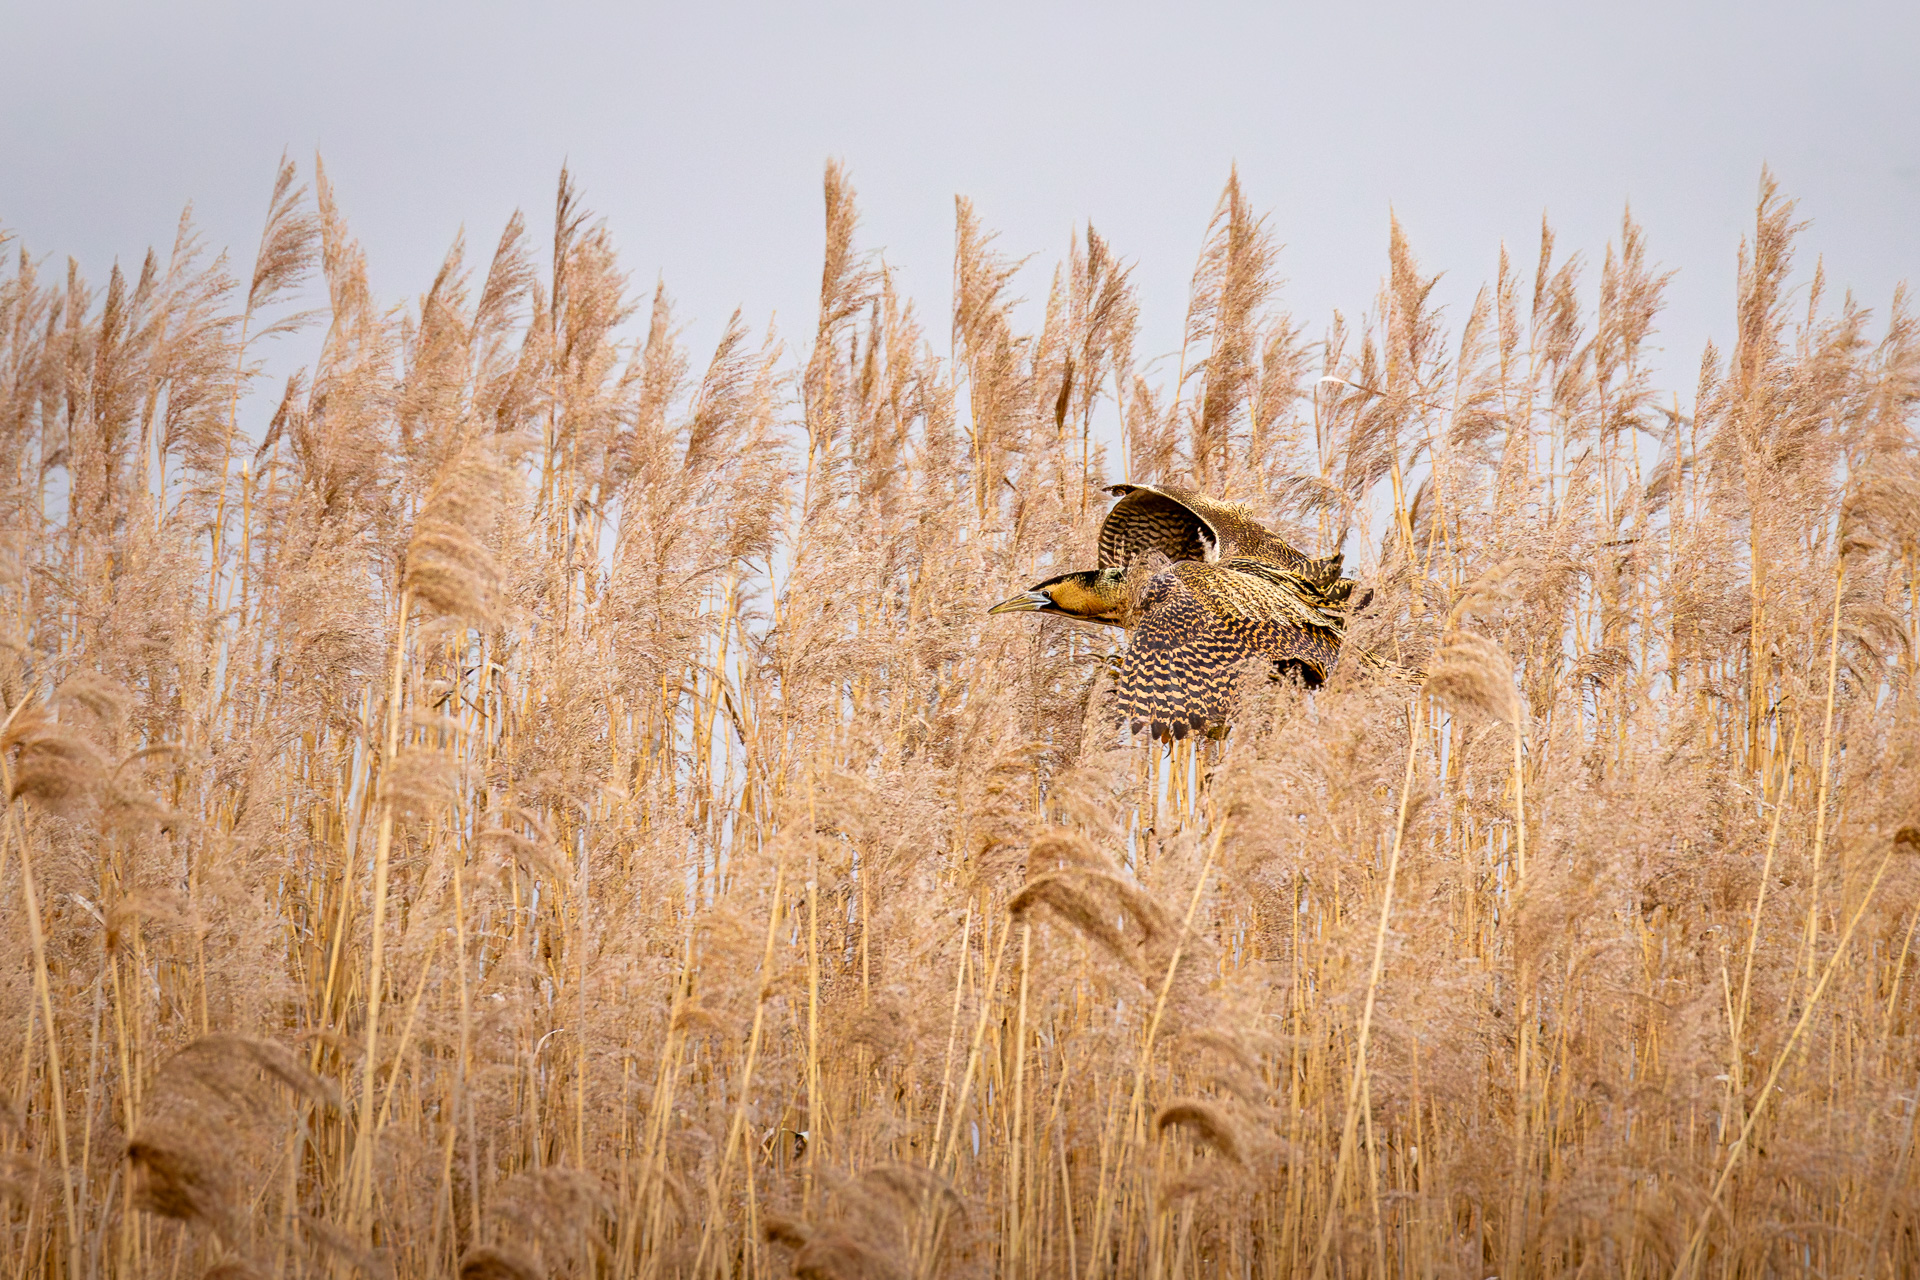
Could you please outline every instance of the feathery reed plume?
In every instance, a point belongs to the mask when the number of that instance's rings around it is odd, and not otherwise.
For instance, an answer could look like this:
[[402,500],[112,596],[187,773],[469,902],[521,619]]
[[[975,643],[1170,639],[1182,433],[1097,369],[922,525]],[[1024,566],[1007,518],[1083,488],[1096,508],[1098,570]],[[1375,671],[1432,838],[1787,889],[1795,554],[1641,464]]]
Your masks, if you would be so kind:
[[1085,866],[1045,873],[1031,879],[1007,900],[1007,912],[1017,921],[1042,904],[1086,938],[1131,967],[1142,968],[1150,962],[1146,950],[1173,928],[1166,910],[1148,891],[1121,873]]
[[203,1273],[202,1280],[264,1280],[263,1273],[255,1267],[243,1261],[229,1261],[216,1264]]
[[1499,721],[1519,731],[1525,728],[1527,712],[1515,684],[1513,666],[1499,645],[1485,636],[1457,630],[1446,633],[1430,661],[1425,685],[1426,693],[1448,705]]
[[849,1236],[834,1234],[814,1236],[800,1248],[793,1260],[793,1273],[800,1280],[894,1280],[907,1274],[897,1264],[869,1246]]
[[404,585],[413,598],[433,613],[479,625],[490,623],[498,610],[504,580],[487,540],[492,536],[514,476],[490,439],[473,440],[450,460],[428,493],[407,548]]
[[1246,201],[1235,168],[1222,192],[1191,286],[1184,345],[1208,344],[1204,388],[1192,430],[1191,470],[1201,488],[1231,491],[1232,433],[1257,382],[1260,339],[1255,327],[1257,314],[1272,289],[1275,249],[1261,219],[1255,218]]
[[468,1251],[460,1260],[458,1271],[459,1280],[536,1280],[542,1273],[536,1265],[521,1254],[498,1246],[482,1246]]
[[55,811],[74,808],[88,799],[106,774],[106,759],[95,745],[39,708],[20,703],[0,737],[0,751],[14,750],[9,800],[26,799]]
[[150,1087],[143,1118],[127,1142],[126,1157],[134,1169],[134,1204],[150,1213],[205,1225],[232,1245],[244,1236],[237,1199],[245,1189],[241,1182],[242,1162],[275,1112],[278,1094],[267,1086],[276,1083],[315,1102],[335,1103],[335,1091],[277,1043],[227,1034],[200,1037],[166,1061]]
[[489,1231],[495,1236],[493,1243],[469,1250],[460,1262],[460,1276],[505,1280],[553,1274],[589,1274],[606,1253],[608,1216],[612,1201],[604,1185],[594,1176],[576,1169],[554,1168],[523,1174],[504,1183],[494,1201]]
[[1155,1135],[1164,1135],[1169,1128],[1177,1128],[1211,1149],[1227,1160],[1237,1163],[1243,1159],[1241,1144],[1235,1127],[1218,1105],[1201,1098],[1180,1098],[1162,1105],[1154,1115],[1152,1125]]
[[[272,305],[303,282],[315,262],[320,218],[304,209],[305,187],[295,187],[298,172],[293,162],[283,155],[277,172],[268,214],[246,294],[245,310],[250,316]],[[256,333],[257,338],[297,330],[299,318],[283,318]]]

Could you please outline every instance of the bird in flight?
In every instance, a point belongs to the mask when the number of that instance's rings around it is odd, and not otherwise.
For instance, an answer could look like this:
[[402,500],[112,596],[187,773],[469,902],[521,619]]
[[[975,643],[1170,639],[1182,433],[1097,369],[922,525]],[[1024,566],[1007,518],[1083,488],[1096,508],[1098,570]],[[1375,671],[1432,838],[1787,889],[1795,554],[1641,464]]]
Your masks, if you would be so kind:
[[[1277,673],[1292,670],[1310,687],[1321,685],[1339,652],[1347,609],[1364,606],[1371,593],[1354,600],[1354,580],[1341,577],[1342,555],[1311,558],[1256,521],[1243,504],[1223,502],[1184,487],[1122,484],[1109,490],[1120,498],[1104,519],[1098,539],[1099,568],[1058,575],[990,608],[989,613],[1034,611],[1131,629],[1132,637],[1119,665],[1116,693],[1119,710],[1135,732],[1147,729],[1155,739],[1184,738],[1190,733],[1224,733],[1235,677],[1247,660],[1265,658]],[[1150,577],[1135,599],[1127,569],[1137,560],[1155,552],[1173,563]]]

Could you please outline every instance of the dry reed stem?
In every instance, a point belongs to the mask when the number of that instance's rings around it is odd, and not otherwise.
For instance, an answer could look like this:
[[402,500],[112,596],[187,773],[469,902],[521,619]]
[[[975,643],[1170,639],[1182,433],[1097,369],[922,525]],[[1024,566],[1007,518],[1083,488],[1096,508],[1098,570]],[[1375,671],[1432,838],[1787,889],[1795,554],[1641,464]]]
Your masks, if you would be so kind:
[[1838,681],[1839,635],[1845,573],[1845,555],[1836,557],[1832,620],[1830,628],[1826,694],[1822,733],[1821,759],[1816,806],[1816,832],[1811,857],[1811,883],[1805,940],[1806,952],[1806,977],[1812,979],[1816,962],[1814,952],[1827,826],[1828,791],[1833,741],[1833,722]]
[[[714,1226],[721,1216],[720,1197],[726,1193],[734,1156],[740,1145],[751,1095],[754,1070],[759,1057],[767,991],[764,976],[754,1003],[754,1015],[741,1073],[738,1101],[728,1128],[718,1176],[709,1183],[708,1214],[702,1227],[700,1248],[693,1262],[693,1274],[700,1275],[712,1237]],[[778,927],[782,914],[781,892],[784,886],[784,862],[776,862],[774,882],[769,897],[769,917],[760,972],[765,975],[771,974]]]
[[1852,940],[1853,933],[1870,904],[1893,857],[1892,848],[1883,857],[1858,905],[1837,942],[1836,947],[1769,1071],[1756,1103],[1737,1137],[1728,1149],[1691,1236],[1672,1273],[1676,1280],[1693,1274],[1694,1258],[1716,1211],[1725,1188],[1747,1146],[1752,1131],[1772,1097],[1775,1085]]
[[1382,890],[1382,899],[1360,1022],[1355,1034],[1354,1064],[1349,1078],[1338,1153],[1335,1160],[1322,1227],[1315,1249],[1312,1265],[1315,1280],[1325,1274],[1327,1253],[1338,1219],[1338,1204],[1354,1142],[1359,1102],[1367,1076],[1367,1051],[1378,990],[1385,964],[1385,947],[1398,873],[1400,854],[1412,789],[1418,741],[1417,699],[1408,703],[1405,713],[1408,736],[1408,745],[1395,832]]
[[381,758],[382,787],[372,874],[371,932],[368,959],[365,1057],[352,1162],[353,1182],[350,1197],[352,1220],[357,1227],[364,1222],[372,1207],[374,1145],[377,1140],[374,1116],[383,980],[386,916],[396,806],[389,776],[399,754],[400,711],[407,658],[406,630],[410,612],[410,595],[404,591],[399,600],[398,619],[385,711],[385,726]]
[[[73,1166],[66,1121],[64,1073],[61,1066],[58,1025],[55,1018],[47,972],[46,945],[32,867],[32,855],[21,820],[12,771],[0,757],[0,783],[7,797],[8,831],[19,850],[22,902],[27,916],[33,961],[33,985],[45,1031],[45,1049],[53,1098],[55,1132],[60,1162],[61,1192],[66,1224],[68,1263],[71,1275],[80,1275],[81,1230],[73,1181]],[[9,727],[24,703],[20,703],[7,716]]]
[[[1746,951],[1743,963],[1739,1002],[1730,1022],[1729,1093],[1732,1099],[1744,1099],[1744,1052],[1742,1044],[1752,986],[1753,970],[1767,894],[1772,875],[1782,819],[1787,806],[1784,796],[1776,799],[1749,927]],[[1797,754],[1800,724],[1796,718],[1789,745],[1789,759]]]

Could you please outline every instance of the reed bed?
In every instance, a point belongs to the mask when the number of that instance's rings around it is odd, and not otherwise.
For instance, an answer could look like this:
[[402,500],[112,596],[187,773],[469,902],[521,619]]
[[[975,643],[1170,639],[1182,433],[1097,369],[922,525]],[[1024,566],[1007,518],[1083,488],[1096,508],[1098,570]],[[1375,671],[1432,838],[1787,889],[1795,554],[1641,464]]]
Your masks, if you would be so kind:
[[[734,316],[709,359],[685,350],[666,290],[636,291],[566,175],[540,240],[518,216],[484,253],[458,245],[414,302],[383,302],[325,179],[281,168],[253,266],[208,252],[191,229],[99,288],[12,245],[0,282],[0,691],[7,805],[0,841],[0,1262],[8,1276],[1035,1277],[1909,1275],[1920,1269],[1920,1003],[1914,996],[1919,887],[1920,335],[1901,298],[1877,318],[1796,264],[1794,208],[1766,181],[1738,271],[1737,339],[1678,397],[1648,367],[1665,278],[1630,218],[1592,273],[1544,228],[1537,256],[1502,260],[1470,312],[1446,318],[1397,225],[1378,298],[1314,331],[1280,310],[1273,235],[1230,182],[1203,240],[1181,354],[1146,370],[1125,259],[1089,228],[1052,272],[1039,331],[1023,331],[1015,291],[1036,283],[959,201],[950,338],[942,343],[863,244],[848,176],[830,166],[818,327],[786,343]],[[1348,643],[1427,674],[1413,684],[1349,659],[1318,692],[1250,676],[1224,742],[1128,743],[1105,705],[1113,634],[983,612],[1038,577],[1090,563],[1107,481],[1180,481],[1244,501],[1312,552],[1343,546],[1377,594]],[[304,371],[263,395],[262,360],[295,351]]]

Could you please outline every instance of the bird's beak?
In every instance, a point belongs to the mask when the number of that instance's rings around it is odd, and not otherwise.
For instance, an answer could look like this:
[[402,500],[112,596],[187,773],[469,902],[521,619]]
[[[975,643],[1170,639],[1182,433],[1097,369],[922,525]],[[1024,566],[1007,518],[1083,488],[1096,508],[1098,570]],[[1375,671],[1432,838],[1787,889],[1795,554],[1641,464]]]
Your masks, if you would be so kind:
[[1053,607],[1054,603],[1050,597],[1040,591],[1028,591],[1017,596],[1001,602],[993,606],[987,611],[991,614],[1024,611],[1036,611]]

